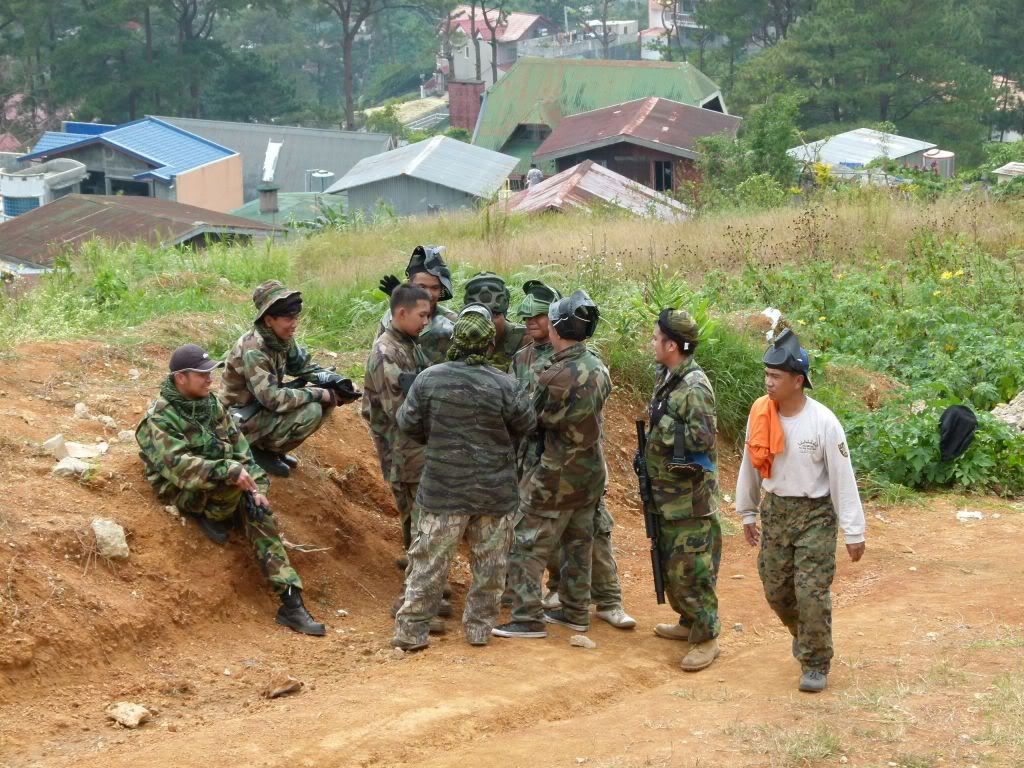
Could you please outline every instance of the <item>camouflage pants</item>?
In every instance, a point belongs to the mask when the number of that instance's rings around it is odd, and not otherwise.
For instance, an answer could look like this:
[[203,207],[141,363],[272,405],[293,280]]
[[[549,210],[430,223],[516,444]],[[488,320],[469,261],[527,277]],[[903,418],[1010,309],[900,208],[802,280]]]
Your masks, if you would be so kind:
[[300,445],[320,428],[333,409],[330,405],[325,408],[321,403],[309,403],[299,408],[283,413],[276,413],[262,408],[251,418],[242,424],[241,429],[252,447],[280,454],[287,453]]
[[410,643],[421,643],[427,640],[430,621],[437,613],[452,562],[457,552],[459,542],[465,537],[468,544],[472,574],[472,584],[466,596],[463,618],[464,633],[467,639],[476,642],[487,640],[498,616],[501,593],[505,580],[508,553],[514,534],[509,516],[467,515],[436,515],[416,509],[417,531],[414,543],[409,550],[410,567],[407,576],[404,602],[396,617],[395,638]]
[[544,517],[534,514],[527,514],[515,525],[515,539],[509,559],[509,572],[508,585],[513,594],[512,622],[541,621],[543,616],[541,586],[544,570],[553,552],[558,552],[560,543],[564,557],[560,570],[560,596],[564,616],[574,623],[589,625],[591,565],[595,518],[594,507],[587,507],[564,511],[556,518]]
[[282,595],[289,587],[302,588],[302,580],[292,566],[279,535],[273,514],[267,514],[261,523],[251,522],[245,514],[241,501],[241,490],[234,486],[223,486],[211,491],[181,490],[172,500],[182,515],[204,516],[217,521],[234,520],[236,525],[241,525],[256,557],[259,567],[275,594]]
[[658,551],[665,584],[665,591],[671,606],[680,616],[679,625],[689,628],[690,643],[701,643],[718,636],[720,632],[717,596],[715,590],[722,551],[722,536],[720,522],[716,514],[707,517],[660,520]]
[[403,550],[408,551],[412,545],[413,533],[417,527],[418,509],[415,503],[418,487],[418,483],[411,483],[391,482],[390,484],[398,512],[402,532]]
[[835,556],[837,536],[837,520],[830,498],[816,499],[784,497],[767,494],[761,506],[762,536],[758,562],[758,568],[768,603],[797,640],[801,666],[805,672],[812,670],[828,673],[833,653],[831,630],[831,586],[835,572]]
[[[596,508],[592,552],[591,581],[591,602],[595,604],[598,610],[609,610],[622,607],[622,593],[611,538],[614,522],[602,499]],[[547,570],[548,574],[547,589],[553,592],[559,591],[561,569],[568,566],[564,548],[559,545],[548,559]]]

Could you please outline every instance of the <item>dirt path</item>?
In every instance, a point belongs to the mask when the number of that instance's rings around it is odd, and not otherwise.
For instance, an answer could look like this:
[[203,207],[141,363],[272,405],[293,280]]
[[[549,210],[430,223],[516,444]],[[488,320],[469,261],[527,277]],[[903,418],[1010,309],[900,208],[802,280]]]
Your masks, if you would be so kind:
[[[794,690],[799,667],[789,656],[788,636],[764,604],[751,550],[736,536],[727,538],[720,580],[724,654],[710,670],[691,676],[677,670],[683,647],[650,634],[654,622],[672,620],[669,608],[653,603],[643,529],[625,483],[626,448],[610,452],[615,482],[610,497],[627,606],[641,624],[626,633],[597,622],[589,634],[597,649],[570,648],[570,630],[553,629],[546,641],[495,640],[482,650],[464,644],[456,626],[424,653],[394,660],[386,646],[392,627],[385,611],[400,583],[389,541],[397,537],[391,510],[361,453],[369,446],[352,413],[346,414],[302,451],[307,465],[288,483],[297,500],[285,501],[280,483],[273,492],[290,538],[330,544],[332,551],[297,557],[316,614],[329,622],[328,638],[303,638],[272,624],[273,602],[252,582],[255,572],[239,544],[218,551],[191,528],[183,530],[139,489],[131,451],[117,448],[104,464],[114,477],[101,489],[59,486],[46,475],[47,460],[33,455],[21,440],[42,441],[52,429],[86,430],[65,415],[76,399],[109,390],[115,374],[91,369],[63,397],[29,402],[3,370],[0,415],[9,450],[21,451],[18,466],[0,464],[0,595],[17,599],[18,626],[7,609],[0,635],[0,766],[392,766],[741,766],[790,765],[921,766],[1018,765],[1024,761],[1024,611],[1018,581],[1024,517],[1013,505],[993,499],[961,501],[986,513],[981,522],[957,523],[954,498],[933,498],[926,506],[869,511],[868,553],[860,565],[841,559],[835,590],[836,659],[828,693],[812,698]],[[115,569],[101,563],[83,575],[71,533],[98,508],[132,529],[133,560]],[[155,720],[134,732],[107,724],[102,710],[115,700],[133,700],[156,710]],[[274,671],[287,671],[307,684],[298,695],[270,701],[258,695]],[[137,388],[118,392],[135,406],[157,374],[147,370]],[[629,413],[613,412],[611,438],[626,443]],[[69,371],[68,349],[51,347],[45,358]],[[454,576],[458,606],[468,580],[464,562]]]

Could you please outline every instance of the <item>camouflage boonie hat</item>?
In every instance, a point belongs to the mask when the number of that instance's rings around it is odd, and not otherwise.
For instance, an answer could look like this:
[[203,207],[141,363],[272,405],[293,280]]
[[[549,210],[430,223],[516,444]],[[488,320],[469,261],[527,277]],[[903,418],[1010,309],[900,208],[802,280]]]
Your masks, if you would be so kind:
[[681,351],[686,352],[692,351],[698,340],[699,334],[699,328],[696,322],[686,310],[678,310],[666,307],[660,314],[658,320],[658,326],[664,334],[680,346]]
[[539,280],[531,280],[524,284],[523,289],[525,297],[517,308],[516,313],[520,318],[525,319],[542,315],[546,316],[552,302],[562,298],[559,292]]
[[478,303],[488,307],[492,313],[504,315],[509,311],[510,293],[503,279],[494,273],[485,272],[474,275],[466,284],[464,294],[464,304]]
[[269,280],[259,285],[254,291],[252,297],[257,313],[255,320],[260,320],[271,306],[278,300],[301,294],[301,292],[296,290],[288,290],[280,281],[274,280]]

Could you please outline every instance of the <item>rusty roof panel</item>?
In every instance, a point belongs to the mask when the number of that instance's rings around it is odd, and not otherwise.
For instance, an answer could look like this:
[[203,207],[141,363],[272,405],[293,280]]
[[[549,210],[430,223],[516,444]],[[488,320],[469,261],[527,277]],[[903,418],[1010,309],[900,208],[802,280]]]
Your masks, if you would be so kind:
[[689,216],[689,209],[680,202],[591,161],[587,160],[509,198],[505,204],[508,212],[535,213],[550,211],[566,212],[573,209],[587,209],[597,205],[610,205],[625,209],[636,215],[666,220],[681,220]]
[[741,118],[659,97],[649,97],[579,114],[564,118],[538,149],[534,157],[539,160],[549,160],[617,142],[628,141],[684,157],[696,158],[696,142],[699,138],[722,133],[734,138],[741,122]]
[[74,194],[66,196],[0,224],[0,259],[46,267],[52,266],[54,259],[66,249],[76,249],[86,241],[100,239],[113,243],[140,242],[152,245],[175,245],[202,234],[270,235],[284,229],[243,218],[176,202],[147,197],[82,195]]

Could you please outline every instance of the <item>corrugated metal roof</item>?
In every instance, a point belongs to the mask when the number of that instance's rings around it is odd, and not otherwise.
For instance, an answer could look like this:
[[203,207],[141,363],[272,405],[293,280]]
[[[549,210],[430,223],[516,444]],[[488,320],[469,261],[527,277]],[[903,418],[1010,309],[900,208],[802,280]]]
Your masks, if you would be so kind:
[[517,12],[512,12],[506,17],[504,27],[497,30],[499,42],[516,42],[529,32],[534,24],[543,19],[541,15]]
[[333,172],[337,181],[363,159],[394,147],[394,139],[388,134],[231,122],[187,118],[165,117],[160,119],[234,150],[241,155],[243,166],[243,196],[246,201],[256,198],[256,188],[261,182],[263,161],[269,141],[282,142],[283,146],[277,163],[274,181],[282,193],[306,193],[306,170],[323,169]]
[[362,160],[346,175],[328,189],[327,193],[334,193],[393,177],[408,176],[434,183],[480,197],[489,197],[500,187],[518,162],[516,158],[443,136],[436,136],[429,139]]
[[153,166],[151,170],[135,175],[137,179],[156,178],[168,183],[178,174],[236,154],[234,151],[158,119],[149,116],[96,135],[47,132],[25,160],[37,159],[97,143],[101,143],[134,156]]
[[1012,176],[1020,176],[1024,175],[1024,162],[1010,162],[994,170],[994,173],[999,175]]
[[594,110],[565,118],[536,151],[535,159],[548,160],[615,143],[626,141],[653,148],[683,157],[696,158],[698,154],[695,144],[699,138],[722,133],[734,137],[741,122],[740,118],[658,97],[647,98]]
[[573,209],[588,209],[596,205],[610,205],[625,209],[637,215],[667,220],[677,220],[686,218],[690,211],[684,204],[591,161],[587,160],[511,197],[505,204],[509,212],[534,213],[549,211],[564,212]]
[[519,125],[538,120],[554,129],[564,117],[651,96],[657,96],[690,105],[699,106],[720,95],[720,89],[713,81],[687,62],[547,59],[527,57],[518,59],[509,72],[487,91],[474,136],[474,144],[499,151]]
[[0,224],[0,258],[45,267],[51,266],[56,256],[68,248],[74,250],[87,240],[100,239],[113,243],[140,242],[156,245],[175,245],[206,234],[268,235],[285,230],[248,219],[171,201],[148,197],[83,195],[68,195]]
[[860,167],[883,157],[893,160],[898,160],[906,156],[934,148],[936,144],[866,128],[859,128],[821,140],[787,150],[787,154],[800,162],[818,162],[829,165],[853,167]]

